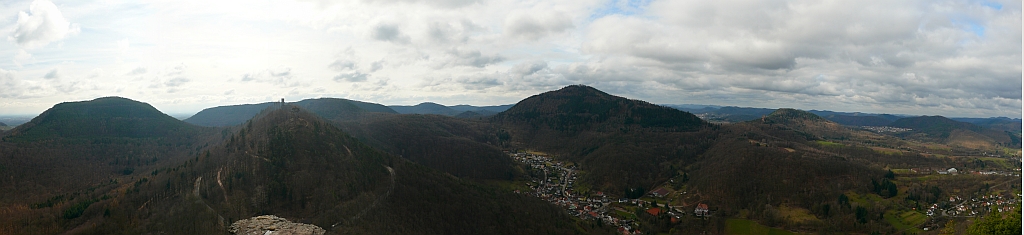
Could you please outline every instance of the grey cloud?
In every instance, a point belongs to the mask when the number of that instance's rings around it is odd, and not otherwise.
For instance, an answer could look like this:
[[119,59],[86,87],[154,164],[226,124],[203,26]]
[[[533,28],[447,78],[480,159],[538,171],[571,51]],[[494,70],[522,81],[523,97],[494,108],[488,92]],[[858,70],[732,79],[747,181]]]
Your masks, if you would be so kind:
[[503,61],[506,59],[499,55],[490,55],[490,56],[482,54],[479,50],[462,50],[454,48],[447,51],[447,59],[438,67],[455,66],[468,66],[480,68],[486,67],[488,65],[498,63]]
[[336,60],[328,66],[328,67],[337,71],[345,71],[352,70],[356,69],[356,65],[355,62],[348,60],[338,59],[340,60]]
[[[980,113],[1008,112],[1018,114],[1021,97],[1020,12],[1006,9],[994,10],[980,6],[975,2],[900,2],[876,1],[840,2],[756,2],[740,5],[710,1],[661,1],[652,3],[647,13],[634,16],[611,15],[596,20],[589,25],[580,50],[593,58],[586,62],[551,70],[573,81],[639,87],[631,84],[655,82],[666,85],[664,89],[716,94],[715,98],[733,94],[741,100],[755,99],[765,104],[793,102],[828,107],[830,103],[866,109],[878,109],[936,114],[927,109],[946,110],[961,108]],[[986,30],[983,36],[956,23],[966,15]],[[528,71],[524,65],[517,65],[508,71]],[[669,97],[673,95],[653,95],[653,97]]]
[[371,74],[373,72],[379,71],[377,70],[383,69],[384,62],[383,60],[379,60],[372,63],[371,62],[370,70]]
[[283,77],[290,76],[291,72],[291,70],[290,68],[286,68],[282,70],[276,70],[278,71],[272,70],[268,70],[270,76],[277,77]]
[[128,75],[141,75],[146,73],[147,71],[147,69],[142,67],[138,67],[125,74]]
[[504,30],[506,34],[512,37],[530,40],[536,40],[550,35],[564,32],[575,27],[572,21],[566,14],[559,12],[523,12],[510,14],[505,21]]
[[459,8],[471,5],[475,3],[480,2],[480,0],[363,0],[367,2],[383,4],[389,4],[402,3],[413,4],[420,3],[436,7],[443,8]]
[[61,92],[66,93],[71,93],[77,91],[81,89],[80,82],[76,81],[71,82],[59,84],[55,86],[56,89]]
[[22,91],[21,82],[20,80],[16,78],[14,72],[8,71],[0,68],[0,89],[0,97],[5,98],[12,98],[21,96]]
[[451,80],[458,84],[462,87],[466,89],[473,90],[481,90],[499,86],[504,84],[502,81],[503,75],[498,73],[487,73],[483,74],[475,74],[464,76],[460,76]]
[[247,73],[242,75],[241,80],[242,81],[244,82],[253,81],[257,79],[258,74],[255,74]]
[[432,22],[427,25],[427,38],[436,43],[448,44],[451,43],[464,43],[468,42],[470,37],[469,35],[475,32],[483,30],[483,27],[475,24],[468,20],[464,19],[459,21],[450,23],[446,22]]
[[48,79],[59,79],[60,77],[60,76],[57,68],[51,70],[43,76],[43,78]]
[[8,39],[25,48],[31,49],[44,46],[51,42],[61,40],[80,31],[79,27],[71,24],[54,4],[49,1],[43,0],[37,0],[32,2],[28,12],[20,12],[16,23],[16,27]]
[[410,43],[411,39],[407,35],[403,34],[397,25],[391,24],[379,24],[372,29],[371,34],[371,38],[380,41],[384,41],[401,44],[406,44]]
[[428,31],[427,33],[429,38],[436,42],[448,42],[452,40],[451,38],[455,31],[450,25],[437,22],[434,22],[428,26]]
[[301,84],[291,81],[293,77],[291,68],[280,68],[278,69],[268,69],[258,72],[248,73],[241,75],[240,80],[244,82],[260,82],[267,83],[276,84],[283,87],[293,87],[301,85]]
[[520,63],[509,69],[509,73],[516,74],[522,76],[531,75],[543,69],[547,68],[547,63],[543,61],[530,61],[526,62]]
[[180,75],[184,73],[185,67],[184,65],[179,65],[173,68],[164,75],[166,76],[176,76]]
[[180,86],[191,81],[190,79],[183,77],[177,77],[170,79],[165,82],[164,85],[170,87],[175,87]]
[[363,82],[367,81],[367,79],[368,75],[363,73],[357,72],[353,72],[351,73],[346,73],[340,74],[334,77],[333,79],[337,82],[343,82],[341,81],[350,82]]

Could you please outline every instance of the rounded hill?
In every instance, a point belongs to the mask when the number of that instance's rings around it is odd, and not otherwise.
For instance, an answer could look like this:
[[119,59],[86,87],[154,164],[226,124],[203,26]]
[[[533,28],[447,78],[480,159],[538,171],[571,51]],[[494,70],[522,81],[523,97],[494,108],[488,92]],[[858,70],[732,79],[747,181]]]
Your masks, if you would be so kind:
[[629,99],[608,94],[592,87],[581,85],[571,85],[558,90],[535,95],[521,101],[514,106],[503,112],[496,115],[493,119],[499,122],[510,123],[528,123],[534,126],[545,127],[562,131],[613,130],[623,126],[634,126],[660,128],[670,128],[676,130],[696,130],[708,124],[692,114],[675,109],[661,106],[638,100]]
[[112,137],[141,138],[162,137],[172,133],[194,127],[161,112],[149,104],[121,97],[105,97],[88,101],[68,102],[58,104],[47,110],[35,118],[11,131],[5,139],[28,140],[55,138],[91,138]]

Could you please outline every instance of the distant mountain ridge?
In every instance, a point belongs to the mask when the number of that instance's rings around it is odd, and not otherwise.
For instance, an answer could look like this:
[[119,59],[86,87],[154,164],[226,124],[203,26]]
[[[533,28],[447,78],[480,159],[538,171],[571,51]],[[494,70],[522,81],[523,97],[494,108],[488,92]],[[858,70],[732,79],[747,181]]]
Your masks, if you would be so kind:
[[435,103],[429,102],[425,102],[412,106],[408,106],[394,105],[388,107],[392,109],[401,114],[433,114],[437,115],[454,116],[460,112],[449,107]]
[[[720,122],[740,122],[758,119],[775,111],[777,109],[725,106],[686,104],[667,104],[666,107],[670,107],[700,115],[709,121]],[[846,112],[823,110],[808,110],[806,111],[842,125],[851,126],[888,126],[895,121],[902,118],[916,117],[912,115],[851,112]],[[1018,118],[994,117],[989,118],[951,118],[949,119],[973,124],[987,128],[1005,131],[1017,132],[1021,129],[1022,119]]]
[[468,118],[490,116],[505,111],[514,105],[479,106],[463,105],[447,106],[430,102],[425,102],[413,106],[393,105],[389,107],[402,114],[431,114],[449,116],[453,116],[463,118]]
[[964,122],[954,120],[940,116],[920,116],[899,119],[890,124],[892,127],[909,128],[913,130],[904,136],[906,136],[970,147],[995,147],[993,144],[1009,146],[1019,148],[1020,144],[1019,139],[1019,135],[1012,132],[995,130]]
[[[305,108],[327,119],[348,118],[368,113],[397,113],[392,109],[380,104],[357,101],[337,98],[319,98],[317,99],[308,99],[293,103],[292,104]],[[232,126],[241,124],[250,119],[268,107],[275,105],[283,105],[279,102],[266,102],[266,103],[223,106],[208,108],[203,110],[183,121],[200,126]]]

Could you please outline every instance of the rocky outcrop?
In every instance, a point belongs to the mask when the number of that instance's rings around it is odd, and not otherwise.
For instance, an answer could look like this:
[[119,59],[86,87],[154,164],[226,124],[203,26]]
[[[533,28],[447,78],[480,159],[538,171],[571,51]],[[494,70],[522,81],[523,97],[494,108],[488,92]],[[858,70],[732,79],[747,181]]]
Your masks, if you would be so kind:
[[286,219],[271,215],[265,215],[237,221],[230,226],[229,232],[238,235],[323,235],[327,231],[315,225],[291,222]]

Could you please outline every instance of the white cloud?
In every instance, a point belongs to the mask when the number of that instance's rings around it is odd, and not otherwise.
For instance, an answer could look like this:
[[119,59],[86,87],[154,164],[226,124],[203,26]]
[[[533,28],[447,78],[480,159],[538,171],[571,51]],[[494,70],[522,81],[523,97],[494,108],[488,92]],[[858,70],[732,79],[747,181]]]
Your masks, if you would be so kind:
[[[234,2],[174,1],[60,3],[58,12],[53,4],[22,2],[0,11],[8,20],[2,31],[11,33],[0,49],[9,59],[0,62],[0,69],[18,69],[18,102],[41,104],[31,112],[39,112],[57,102],[117,94],[130,95],[159,107],[196,111],[210,106],[309,97],[340,97],[392,104],[415,104],[425,101],[487,105],[512,103],[534,94],[572,84],[589,84],[614,94],[659,103],[699,103],[767,107],[825,108],[850,111],[983,116],[1021,116],[1021,2],[1001,2],[1002,8],[967,0],[937,1],[779,1],[567,0],[563,1],[469,0],[255,1],[240,9]],[[89,27],[72,40],[66,39],[78,29],[69,21]],[[19,27],[31,21],[62,27]],[[60,79],[43,78],[57,66]],[[96,68],[110,73],[99,76],[87,75]],[[14,36],[17,30],[42,32]],[[0,111],[15,110],[0,103]],[[60,42],[60,48],[45,45]],[[173,67],[188,64],[187,70]]]
[[45,0],[34,0],[31,5],[28,12],[21,12],[19,13],[16,27],[8,39],[25,48],[30,49],[41,47],[52,42],[61,40],[70,35],[80,32],[80,27],[72,24],[66,19],[56,5],[49,1]]
[[0,90],[0,97],[5,98],[15,98],[21,94],[21,82],[15,76],[15,72],[5,70],[0,67],[0,87],[4,88]]

